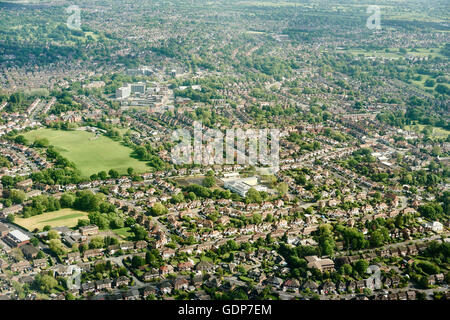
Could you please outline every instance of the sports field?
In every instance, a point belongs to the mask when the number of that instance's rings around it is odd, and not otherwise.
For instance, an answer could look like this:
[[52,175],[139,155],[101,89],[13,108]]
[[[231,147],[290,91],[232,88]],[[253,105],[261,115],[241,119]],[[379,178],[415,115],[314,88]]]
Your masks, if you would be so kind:
[[97,136],[93,133],[80,130],[72,131],[65,131],[45,128],[31,131],[23,135],[30,142],[40,138],[47,138],[51,145],[55,146],[62,156],[73,162],[81,172],[83,176],[88,177],[103,170],[107,172],[111,169],[115,169],[122,174],[126,173],[127,169],[131,167],[138,173],[148,172],[150,168],[145,163],[131,157],[132,149],[124,146],[118,142],[102,135]]
[[19,225],[30,231],[35,230],[33,229],[37,228],[41,230],[47,225],[51,226],[52,228],[62,226],[73,227],[77,225],[79,219],[87,219],[88,213],[67,208],[56,211],[44,213],[40,215],[33,216],[28,218],[15,218],[14,222]]

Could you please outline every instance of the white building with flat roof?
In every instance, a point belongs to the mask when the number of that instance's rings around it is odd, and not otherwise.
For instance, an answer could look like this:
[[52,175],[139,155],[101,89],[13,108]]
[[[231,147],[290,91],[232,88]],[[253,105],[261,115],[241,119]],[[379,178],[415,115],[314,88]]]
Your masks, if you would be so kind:
[[154,72],[150,67],[146,66],[142,66],[136,69],[127,69],[126,74],[132,76],[149,76],[153,74]]
[[129,97],[131,93],[131,88],[128,84],[126,87],[121,87],[116,90],[116,98],[119,99],[123,99]]
[[434,232],[439,233],[443,231],[443,224],[437,221],[432,221],[434,222],[429,222],[425,223],[425,227],[428,229],[433,231]]
[[12,230],[4,239],[7,244],[12,246],[15,247],[19,247],[24,244],[29,243],[30,239],[27,235],[22,232],[18,230]]
[[247,184],[243,182],[239,181],[230,181],[224,183],[224,188],[229,189],[229,190],[238,194],[244,198],[251,187]]
[[18,230],[14,230],[10,232],[11,235],[15,237],[18,241],[23,242],[30,240],[30,238],[25,234]]
[[225,178],[221,180],[224,182],[224,188],[236,193],[243,197],[245,197],[250,188],[254,188],[258,191],[267,191],[267,188],[263,186],[258,185],[258,181],[257,177],[249,177],[247,178]]

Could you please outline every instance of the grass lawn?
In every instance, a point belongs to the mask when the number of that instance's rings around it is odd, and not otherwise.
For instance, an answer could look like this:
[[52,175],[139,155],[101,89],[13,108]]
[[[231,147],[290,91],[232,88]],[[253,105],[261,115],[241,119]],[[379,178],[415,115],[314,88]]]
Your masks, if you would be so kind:
[[115,233],[124,239],[126,239],[134,235],[131,232],[131,228],[127,227],[125,227],[123,228],[118,229],[110,230]]
[[419,87],[423,90],[429,90],[434,91],[434,87],[426,87],[425,85],[425,81],[429,79],[434,79],[428,76],[423,76],[422,74],[422,79],[420,80],[412,80],[412,83]]
[[51,145],[55,146],[62,156],[75,163],[77,167],[81,172],[83,176],[88,177],[103,170],[107,172],[111,169],[115,169],[122,174],[126,173],[127,169],[133,167],[136,173],[141,173],[150,171],[150,167],[147,166],[145,162],[140,161],[131,157],[132,150],[109,138],[104,136],[97,136],[93,133],[79,130],[73,131],[68,131],[49,129],[45,128],[31,131],[23,135],[28,141],[33,142],[39,138],[47,138]]
[[40,215],[33,216],[28,218],[16,218],[14,222],[19,225],[30,231],[34,230],[36,228],[42,230],[44,226],[48,225],[52,227],[66,226],[70,228],[76,226],[79,219],[87,219],[88,213],[67,208],[56,211],[44,213]]
[[209,262],[213,262],[213,259],[209,257],[204,256],[204,257],[201,258],[200,261]]

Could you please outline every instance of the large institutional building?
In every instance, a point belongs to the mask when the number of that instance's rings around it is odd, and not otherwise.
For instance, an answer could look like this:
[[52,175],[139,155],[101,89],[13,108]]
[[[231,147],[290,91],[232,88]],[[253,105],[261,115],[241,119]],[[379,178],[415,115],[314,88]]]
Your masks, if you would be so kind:
[[121,87],[116,90],[116,98],[119,99],[123,99],[127,98],[132,94],[145,94],[146,92],[146,84],[142,82],[138,82],[138,83],[127,84],[127,86]]

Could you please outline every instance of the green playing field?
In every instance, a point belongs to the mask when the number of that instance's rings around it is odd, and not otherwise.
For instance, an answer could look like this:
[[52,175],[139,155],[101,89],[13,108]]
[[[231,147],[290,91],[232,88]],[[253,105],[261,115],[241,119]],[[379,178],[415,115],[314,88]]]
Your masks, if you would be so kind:
[[24,134],[25,138],[31,142],[40,138],[47,138],[52,146],[53,144],[59,152],[70,161],[74,162],[83,175],[87,177],[103,170],[107,172],[111,169],[115,169],[121,174],[125,173],[130,166],[138,173],[150,171],[150,169],[145,162],[140,161],[131,157],[131,149],[122,145],[118,142],[104,136],[97,136],[93,133],[79,130],[73,131],[68,131],[49,129],[38,129]]

